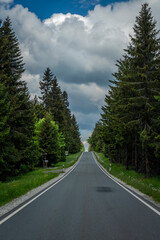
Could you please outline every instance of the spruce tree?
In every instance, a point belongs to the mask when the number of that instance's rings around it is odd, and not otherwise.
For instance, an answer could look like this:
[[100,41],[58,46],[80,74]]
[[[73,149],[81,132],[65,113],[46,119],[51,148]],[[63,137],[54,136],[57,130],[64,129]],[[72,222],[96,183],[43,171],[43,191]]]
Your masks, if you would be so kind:
[[5,179],[5,174],[7,166],[7,165],[4,159],[7,154],[7,151],[8,145],[6,142],[6,140],[8,136],[10,133],[10,127],[8,123],[9,117],[10,117],[11,109],[11,103],[9,102],[8,95],[4,86],[1,82],[0,85],[0,178],[1,180]]
[[63,131],[63,126],[65,119],[65,109],[63,97],[61,89],[59,85],[56,77],[54,77],[53,82],[51,88],[50,96],[51,98],[51,112],[53,116],[54,120],[59,126],[61,131]]
[[[65,150],[69,151],[70,152],[75,152],[79,151],[80,147],[79,146],[79,140],[80,136],[78,127],[76,121],[75,117],[72,118],[70,109],[69,108],[69,104],[67,92],[65,91],[62,93],[61,89],[58,83],[57,79],[51,72],[49,68],[48,67],[44,74],[43,80],[40,82],[40,86],[42,97],[40,97],[44,106],[44,108],[46,112],[50,112],[54,120],[59,127],[59,130],[62,132],[65,139]],[[74,150],[75,144],[75,139],[76,137],[77,144],[78,144]]]
[[79,152],[81,148],[81,141],[80,136],[79,127],[76,120],[75,116],[73,114],[72,119],[72,131],[71,129],[72,133],[72,142],[70,152],[73,153]]
[[[151,168],[153,169],[155,156],[154,155],[154,151],[157,145],[155,143],[155,139],[159,132],[159,123],[157,119],[160,108],[160,104],[155,100],[154,95],[160,91],[160,41],[158,37],[159,31],[156,30],[156,23],[153,19],[151,11],[147,4],[143,4],[139,15],[136,19],[136,22],[133,29],[134,31],[134,35],[130,36],[131,40],[123,58],[117,64],[118,68],[118,72],[113,75],[117,79],[111,83],[115,84],[112,86],[108,96],[106,98],[106,105],[103,109],[102,119],[106,125],[114,134],[113,143],[117,153],[117,143],[122,150],[124,145],[126,145],[126,165],[135,165],[135,168],[140,171],[145,172],[147,177],[151,175]],[[139,150],[139,156],[137,156]],[[139,158],[139,163],[137,162]]]
[[20,79],[24,71],[24,67],[23,58],[20,51],[18,39],[16,38],[15,33],[12,28],[11,21],[9,17],[7,17],[1,26],[0,37],[2,44],[0,50],[0,76],[1,82],[4,82],[6,87],[7,87],[9,92],[12,96],[17,93],[17,89],[21,84],[22,83]]
[[[12,105],[11,110],[10,117],[8,122],[10,127],[10,133],[7,137],[6,141],[8,147],[7,154],[4,159],[6,163],[7,167],[6,176],[8,175],[13,176],[18,174],[21,172],[29,170],[30,166],[30,161],[37,158],[36,157],[37,154],[33,155],[33,151],[34,146],[32,144],[32,137],[34,126],[34,122],[32,114],[32,109],[28,89],[25,82],[21,78],[24,71],[24,67],[23,58],[19,47],[19,43],[12,28],[10,18],[9,20],[8,16],[1,26],[0,31],[0,41],[2,42],[2,46],[0,49],[0,82],[4,84],[5,88],[8,93],[8,98]],[[32,168],[34,164],[31,162]]]
[[52,118],[51,114],[47,113],[45,118],[44,118],[38,122],[37,127],[37,137],[38,143],[40,150],[41,153],[47,153],[47,157],[49,161],[49,165],[50,165],[59,161],[60,161],[64,160],[62,159],[64,155],[64,148],[65,146],[63,134],[59,132],[59,130],[58,125],[56,125]]
[[49,111],[51,107],[51,98],[50,94],[53,81],[54,76],[50,69],[51,68],[47,68],[44,73],[44,75],[42,81],[40,81],[40,88],[42,96],[43,97],[39,97],[42,101],[45,109],[47,110],[45,111]]
[[[136,89],[137,94],[132,97],[132,103],[140,109],[136,109],[136,120],[139,119],[140,123],[140,139],[142,146],[144,156],[145,170],[147,176],[151,175],[152,156],[150,154],[151,151],[153,155],[154,144],[155,138],[158,134],[159,130],[158,122],[156,121],[160,107],[157,101],[155,100],[154,95],[160,91],[160,40],[158,36],[159,31],[156,30],[156,23],[153,19],[151,11],[147,3],[142,5],[142,8],[139,15],[136,19],[136,23],[133,28],[134,32],[134,37],[131,36],[131,42],[126,52],[128,56],[130,63],[130,67],[132,71],[132,83],[138,82]],[[139,106],[139,102],[141,102],[141,106]]]
[[69,106],[68,95],[66,91],[64,91],[62,95],[63,96],[64,106],[64,113],[65,117],[63,125],[63,129],[62,130],[65,138],[66,146],[65,145],[66,149],[66,150],[70,152],[71,147],[72,148],[71,144],[72,146],[72,119],[71,112],[69,108]]
[[31,102],[32,102],[32,106],[33,114],[36,122],[37,120],[38,122],[38,120],[43,118],[45,115],[45,110],[42,102],[40,102],[36,94],[34,98]]

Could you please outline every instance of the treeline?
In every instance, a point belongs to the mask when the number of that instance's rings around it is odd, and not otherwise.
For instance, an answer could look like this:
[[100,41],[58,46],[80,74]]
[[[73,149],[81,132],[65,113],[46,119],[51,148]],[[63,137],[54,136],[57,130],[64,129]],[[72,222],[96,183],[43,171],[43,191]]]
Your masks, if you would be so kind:
[[80,151],[81,147],[81,143],[79,130],[75,116],[71,114],[69,107],[68,97],[66,92],[62,92],[55,76],[54,76],[49,68],[45,70],[43,78],[40,82],[41,95],[40,99],[36,96],[34,100],[31,100],[26,82],[22,80],[22,74],[25,70],[24,67],[23,58],[19,47],[19,43],[12,28],[10,20],[8,16],[4,21],[0,21],[0,181],[4,181],[18,175],[32,170],[36,166],[42,166],[42,154],[47,152],[47,158],[51,166],[51,164],[65,159],[65,151],[72,153]]
[[105,98],[105,104],[102,108],[101,120],[96,125],[91,137],[89,138],[90,150],[104,152],[105,155],[109,157],[111,162],[121,163],[126,166],[127,169],[134,169],[138,172],[145,173],[147,177],[160,174],[160,105],[159,101],[160,89],[160,43],[159,32],[156,28],[156,22],[153,18],[151,10],[148,4],[143,4],[139,16],[136,17],[136,21],[133,30],[134,34],[130,38],[130,42],[128,46],[124,51],[124,55],[117,63],[117,72],[113,74],[115,80],[111,81],[110,89]]

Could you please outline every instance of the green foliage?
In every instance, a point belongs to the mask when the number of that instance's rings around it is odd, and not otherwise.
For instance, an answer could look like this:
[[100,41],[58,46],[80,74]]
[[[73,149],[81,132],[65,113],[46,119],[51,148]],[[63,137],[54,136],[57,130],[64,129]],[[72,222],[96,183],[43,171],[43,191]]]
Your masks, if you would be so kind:
[[104,136],[104,130],[103,132],[104,128],[103,123],[99,121],[99,122],[96,123],[94,131],[91,137],[89,137],[88,142],[90,145],[90,151],[95,150],[97,152],[103,152],[105,147],[104,140],[103,142]]
[[10,115],[11,109],[11,105],[8,99],[8,93],[7,93],[5,88],[3,84],[0,83],[0,178],[4,177],[3,176],[3,169],[7,168],[6,167],[6,163],[4,159],[7,153],[7,146],[5,143],[5,142],[7,138],[10,133],[10,127],[8,123],[8,122]]
[[51,114],[47,113],[45,118],[41,119],[37,122],[36,121],[35,127],[34,142],[37,147],[38,147],[40,152],[43,153],[47,153],[47,157],[49,161],[49,164],[53,164],[54,163],[62,160],[64,156],[64,152],[65,144],[63,135],[60,131],[59,133],[59,128],[57,124],[53,121]]
[[[33,143],[32,138],[34,127],[34,122],[32,110],[32,105],[30,101],[30,97],[26,83],[21,80],[21,76],[24,71],[24,65],[20,50],[18,41],[12,28],[10,19],[7,17],[5,21],[0,25],[0,41],[1,45],[0,50],[0,83],[5,87],[6,96],[3,101],[5,102],[5,106],[0,105],[0,113],[2,110],[4,113],[4,117],[3,121],[7,123],[6,128],[6,133],[5,141],[3,141],[3,149],[1,153],[1,159],[3,159],[3,165],[1,169],[0,178],[1,180],[5,180],[9,176],[15,176],[23,172],[23,170],[28,171],[32,169],[34,164],[33,159],[37,162],[38,155]],[[5,111],[8,111],[8,117],[5,112]],[[4,112],[3,108],[5,107],[6,109]]]
[[44,77],[40,83],[41,95],[41,102],[39,102],[37,96],[31,101],[26,83],[21,79],[24,68],[23,58],[19,47],[19,43],[12,28],[10,20],[8,16],[3,23],[0,19],[0,180],[4,181],[11,177],[12,177],[31,171],[40,161],[42,152],[47,152],[50,163],[59,162],[57,161],[65,160],[65,150],[76,152],[78,152],[81,147],[80,136],[78,126],[75,117],[73,118],[70,111],[67,93],[61,91],[56,78],[48,67],[44,73]]
[[80,151],[81,149],[81,143],[79,129],[78,124],[77,124],[75,116],[73,115],[71,119],[71,134],[72,136],[70,149],[70,153],[75,153]]
[[42,119],[45,115],[45,111],[43,106],[43,102],[42,104],[38,99],[37,95],[35,95],[34,99],[31,101],[32,105],[33,113],[35,121],[36,122],[40,119]]
[[58,79],[54,76],[49,68],[48,67],[44,73],[44,75],[42,81],[40,81],[40,86],[42,97],[39,98],[42,100],[45,112],[50,111],[51,114],[56,124],[57,124],[65,139],[65,150],[69,151],[71,153],[79,152],[81,147],[81,143],[79,129],[76,120],[75,116],[72,116],[69,106],[68,96],[66,91],[62,92],[57,80]]
[[115,80],[111,82],[109,93],[105,99],[105,104],[102,108],[103,112],[102,114],[103,130],[102,138],[96,126],[90,140],[93,150],[102,151],[100,141],[104,142],[104,147],[103,152],[110,158],[111,162],[116,162],[121,163],[126,166],[127,169],[132,168],[139,172],[145,173],[147,177],[153,174],[160,174],[159,156],[158,155],[160,144],[158,137],[160,133],[160,123],[159,118],[160,106],[159,102],[155,99],[155,95],[160,92],[160,40],[158,36],[159,31],[156,30],[156,23],[153,19],[151,11],[147,4],[143,4],[140,12],[133,29],[134,35],[130,37],[130,42],[123,56],[124,57],[117,62],[117,72],[113,74]]

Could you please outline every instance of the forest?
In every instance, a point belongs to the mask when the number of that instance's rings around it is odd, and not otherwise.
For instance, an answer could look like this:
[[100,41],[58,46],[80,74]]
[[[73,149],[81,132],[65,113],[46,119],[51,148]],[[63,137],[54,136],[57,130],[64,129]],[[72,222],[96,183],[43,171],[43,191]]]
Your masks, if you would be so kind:
[[147,3],[142,5],[141,9],[133,27],[133,35],[130,35],[130,41],[121,58],[116,64],[118,70],[113,74],[113,78],[110,82],[110,88],[105,98],[105,103],[102,107],[102,112],[100,120],[96,124],[92,134],[88,141],[90,145],[90,150],[98,152],[103,152],[110,160],[110,162],[119,163],[123,164],[128,169],[133,169],[137,172],[144,173],[147,178],[154,175],[160,175],[160,44],[159,31],[156,27],[156,22],[153,17],[151,9]]
[[72,153],[80,152],[81,146],[81,142],[79,128],[75,117],[71,112],[69,106],[68,96],[66,91],[62,92],[57,80],[56,76],[52,73],[51,69],[47,67],[39,84],[41,95],[31,99],[27,84],[23,79],[23,74],[25,70],[25,65],[23,61],[23,57],[21,53],[18,40],[12,27],[11,19],[8,16],[4,21],[0,21],[0,181],[6,181],[14,177],[28,172],[33,170],[35,166],[42,166],[42,156],[46,154],[50,166],[55,163],[65,160],[65,151]]

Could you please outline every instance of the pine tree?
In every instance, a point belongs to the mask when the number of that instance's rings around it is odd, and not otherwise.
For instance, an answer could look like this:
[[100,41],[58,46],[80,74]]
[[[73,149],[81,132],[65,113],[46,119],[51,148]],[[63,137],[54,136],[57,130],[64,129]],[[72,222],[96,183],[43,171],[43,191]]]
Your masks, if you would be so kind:
[[[54,120],[59,127],[59,129],[62,133],[65,139],[65,150],[69,151],[70,152],[74,151],[75,152],[80,149],[79,144],[79,140],[80,136],[78,127],[74,116],[72,119],[70,108],[69,110],[69,104],[67,92],[65,91],[62,93],[61,89],[55,76],[54,77],[49,68],[48,67],[44,74],[43,81],[40,82],[40,86],[42,97],[41,97],[44,108],[46,112],[50,112]],[[75,146],[75,137],[78,142],[78,148],[76,145],[76,149],[72,150]]]
[[[131,42],[127,50],[126,50],[132,71],[132,82],[138,82],[136,89],[137,93],[132,99],[132,103],[140,108],[136,110],[137,116],[136,120],[139,119],[141,128],[140,133],[140,140],[141,140],[144,157],[145,165],[145,171],[147,176],[151,176],[151,157],[149,152],[153,152],[152,148],[154,148],[154,140],[159,130],[158,122],[156,121],[160,107],[157,101],[155,100],[154,95],[160,91],[160,40],[158,36],[159,31],[156,30],[156,23],[153,19],[151,11],[147,4],[143,4],[139,15],[136,19],[136,23],[133,29],[134,31],[134,35],[131,39]],[[139,106],[139,101],[141,101],[141,106]]]
[[52,155],[52,161],[55,162],[57,161],[57,155],[58,143],[57,139],[58,137],[58,133],[56,129],[51,123],[52,119],[51,115],[47,114],[45,120],[42,125],[42,128],[39,134],[39,139],[40,147],[41,151],[47,153],[49,158],[51,158]]
[[9,17],[8,16],[1,26],[0,37],[2,44],[0,50],[0,76],[1,82],[4,82],[6,87],[7,87],[9,92],[12,96],[17,93],[16,91],[19,86],[20,86],[22,82],[20,80],[21,76],[24,71],[24,67],[23,58],[21,54],[21,52],[19,48],[19,43],[17,38],[16,37],[11,25],[11,21]]
[[88,140],[87,140],[90,145],[90,151],[103,152],[104,150],[103,132],[104,128],[103,127],[103,123],[99,121],[98,121],[95,126],[94,130],[92,134],[89,138]]
[[53,84],[53,78],[54,76],[50,69],[51,68],[47,68],[44,73],[44,75],[42,81],[40,81],[40,86],[42,97],[39,98],[42,100],[42,101],[44,105],[44,108],[49,112],[52,103],[51,102],[51,96],[50,96],[52,84]]
[[8,93],[7,93],[5,88],[3,84],[1,82],[0,84],[0,179],[2,179],[2,181],[5,177],[5,174],[4,173],[6,169],[7,165],[4,159],[7,154],[7,146],[6,141],[8,134],[9,136],[10,131],[10,127],[8,123],[8,122],[10,115],[11,109],[11,105],[8,99]]
[[38,122],[38,120],[43,118],[45,115],[45,110],[42,102],[39,101],[37,95],[35,95],[34,99],[31,101],[32,103],[33,114],[36,122],[37,120]]
[[34,128],[34,122],[32,114],[32,109],[28,89],[25,82],[21,80],[22,74],[24,71],[24,65],[18,41],[12,28],[10,18],[9,20],[8,16],[1,26],[0,31],[0,41],[2,42],[2,46],[0,49],[0,82],[4,84],[9,100],[12,104],[10,116],[8,123],[10,127],[10,132],[6,140],[7,150],[7,154],[4,159],[6,163],[7,168],[5,173],[6,177],[16,175],[23,171],[33,167],[34,163],[29,162],[36,158],[37,152],[34,156],[33,150],[34,146],[32,144],[32,136]]
[[45,118],[39,120],[37,124],[36,122],[36,131],[34,141],[37,142],[38,145],[41,153],[47,153],[47,157],[49,161],[49,165],[51,165],[53,163],[64,160],[63,158],[64,156],[64,152],[65,144],[63,135],[60,131],[59,133],[59,129],[58,125],[56,125],[52,118],[51,114],[47,113]]
[[59,85],[56,77],[54,77],[53,82],[51,88],[50,96],[51,98],[51,109],[50,109],[53,116],[54,120],[59,126],[60,130],[63,131],[63,126],[65,119],[65,110],[63,97],[61,89]]
[[69,153],[72,146],[71,147],[72,140],[72,119],[71,112],[69,108],[69,106],[68,95],[66,91],[64,91],[62,95],[63,96],[64,106],[64,114],[65,118],[63,124],[63,129],[62,129],[65,139],[66,145],[66,149]]
[[79,127],[76,120],[75,116],[73,114],[72,119],[72,131],[71,129],[72,133],[72,142],[70,150],[70,153],[75,153],[80,151],[81,147],[81,141],[80,136]]
[[[139,15],[136,19],[136,23],[133,28],[134,32],[134,37],[130,36],[131,41],[128,47],[125,51],[126,54],[123,57],[117,64],[118,68],[118,72],[113,75],[117,79],[111,83],[115,84],[112,86],[108,96],[106,98],[106,106],[103,108],[104,114],[102,114],[102,118],[110,132],[113,132],[113,142],[116,153],[120,147],[122,151],[124,145],[126,145],[126,166],[134,164],[136,169],[145,172],[147,176],[151,176],[151,168],[153,168],[154,162],[154,149],[156,148],[155,139],[159,131],[159,123],[157,120],[160,106],[153,96],[160,91],[160,41],[158,37],[159,31],[156,30],[156,23],[153,19],[150,9],[147,4],[143,4]],[[143,152],[137,158],[138,150]],[[138,159],[140,159],[138,164]]]

